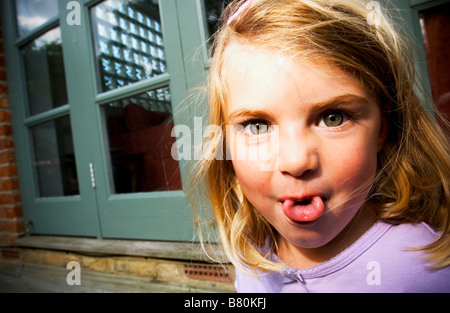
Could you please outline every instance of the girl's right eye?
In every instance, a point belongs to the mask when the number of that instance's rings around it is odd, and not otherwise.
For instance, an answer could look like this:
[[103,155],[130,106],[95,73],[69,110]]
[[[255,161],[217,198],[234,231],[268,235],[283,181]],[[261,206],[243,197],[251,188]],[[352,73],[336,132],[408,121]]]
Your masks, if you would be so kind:
[[327,127],[337,127],[341,125],[342,125],[345,120],[345,117],[343,113],[338,111],[334,112],[330,112],[324,115],[323,118],[323,122],[326,126]]
[[262,135],[266,134],[269,131],[270,127],[269,123],[265,121],[257,120],[253,120],[255,121],[249,121],[243,124],[242,125],[244,129],[245,132],[250,135],[256,135],[254,136]]

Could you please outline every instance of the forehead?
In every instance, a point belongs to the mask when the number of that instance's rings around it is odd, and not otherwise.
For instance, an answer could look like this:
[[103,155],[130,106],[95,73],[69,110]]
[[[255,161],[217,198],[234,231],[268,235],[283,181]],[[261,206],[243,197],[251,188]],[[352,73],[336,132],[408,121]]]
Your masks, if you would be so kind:
[[253,71],[266,70],[269,65],[275,69],[282,69],[286,66],[289,66],[291,62],[291,58],[277,50],[265,48],[248,44],[243,44],[236,42],[234,42],[226,47],[223,58],[225,73],[232,71],[232,70],[241,72],[245,70],[252,69]]
[[359,81],[337,68],[322,61],[306,59],[300,54],[294,56],[282,52],[241,43],[232,43],[226,49],[224,55],[224,75],[229,94],[225,112],[237,106],[259,106],[263,104],[273,105],[290,102],[294,99],[298,103],[312,103],[323,102],[334,97],[349,94],[367,98],[363,87]]
[[222,59],[226,66],[241,65],[250,61],[252,64],[257,63],[261,63],[274,66],[277,68],[283,68],[283,66],[292,66],[293,63],[299,63],[297,62],[308,63],[313,67],[319,68],[320,70],[328,73],[334,75],[341,71],[336,67],[331,65],[331,58],[317,52],[305,51],[300,48],[296,49],[291,48],[286,50],[271,46],[263,46],[251,43],[238,39],[232,39],[230,43],[225,47]]

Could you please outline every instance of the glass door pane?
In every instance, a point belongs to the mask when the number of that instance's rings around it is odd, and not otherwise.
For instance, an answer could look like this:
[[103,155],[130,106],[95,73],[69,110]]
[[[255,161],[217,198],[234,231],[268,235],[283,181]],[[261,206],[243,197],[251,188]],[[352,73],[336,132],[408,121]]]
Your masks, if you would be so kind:
[[204,4],[204,17],[206,22],[207,34],[208,38],[212,36],[218,29],[218,24],[222,15],[224,9],[232,0],[203,0]]
[[91,9],[94,40],[98,70],[97,77],[99,90],[106,91],[115,89],[146,79],[160,75],[166,72],[166,63],[158,1],[126,0],[128,1],[105,1]]
[[65,116],[30,128],[30,131],[33,143],[34,159],[33,166],[37,183],[37,196],[40,198],[78,195],[79,191],[76,171],[75,156],[73,146],[73,141],[69,116]]
[[28,115],[35,115],[69,103],[68,102],[66,83],[61,40],[61,32],[59,26],[37,38],[27,45],[22,49],[28,94]]
[[52,19],[58,15],[58,5],[57,0],[16,0],[17,20],[18,31],[20,36],[24,36],[30,32],[34,29],[44,24]]
[[178,161],[173,159],[170,152],[175,142],[175,138],[171,136],[171,131],[174,125],[172,120],[170,91],[168,87],[162,87],[136,96],[113,102],[103,106],[103,113],[104,121],[108,134],[111,172],[114,189],[113,193],[119,194],[124,193],[178,190],[182,188],[181,179]]

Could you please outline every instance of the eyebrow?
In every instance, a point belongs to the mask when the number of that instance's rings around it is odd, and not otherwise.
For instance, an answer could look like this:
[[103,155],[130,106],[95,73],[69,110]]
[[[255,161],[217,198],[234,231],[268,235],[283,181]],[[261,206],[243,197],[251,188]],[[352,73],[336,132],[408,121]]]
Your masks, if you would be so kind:
[[324,109],[336,107],[345,108],[352,108],[356,105],[365,105],[369,104],[369,100],[365,97],[351,94],[346,94],[344,95],[338,96],[324,101],[315,103],[310,105],[314,110],[323,111]]
[[[313,112],[320,112],[325,110],[329,108],[340,107],[348,108],[353,107],[357,104],[362,105],[369,104],[369,100],[365,97],[352,94],[346,94],[322,101],[317,103],[307,104]],[[232,120],[238,118],[244,117],[248,118],[250,117],[257,118],[266,119],[272,116],[270,110],[261,110],[259,109],[255,110],[242,108],[232,111],[228,116],[228,120]]]
[[228,121],[241,118],[246,118],[265,119],[269,119],[269,117],[274,115],[271,115],[270,110],[254,110],[248,109],[242,108],[244,109],[238,109],[229,114],[227,118],[229,120]]

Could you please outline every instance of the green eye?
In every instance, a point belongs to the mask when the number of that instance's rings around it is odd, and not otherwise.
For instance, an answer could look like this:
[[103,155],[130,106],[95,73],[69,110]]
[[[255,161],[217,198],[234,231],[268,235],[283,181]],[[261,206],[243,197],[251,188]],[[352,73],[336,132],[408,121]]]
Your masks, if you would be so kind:
[[344,120],[344,116],[343,113],[339,112],[328,112],[330,113],[326,113],[323,117],[323,123],[328,127],[337,127],[343,124]]
[[269,129],[269,125],[265,122],[252,122],[245,126],[245,131],[249,132],[252,135],[262,135],[267,133]]

